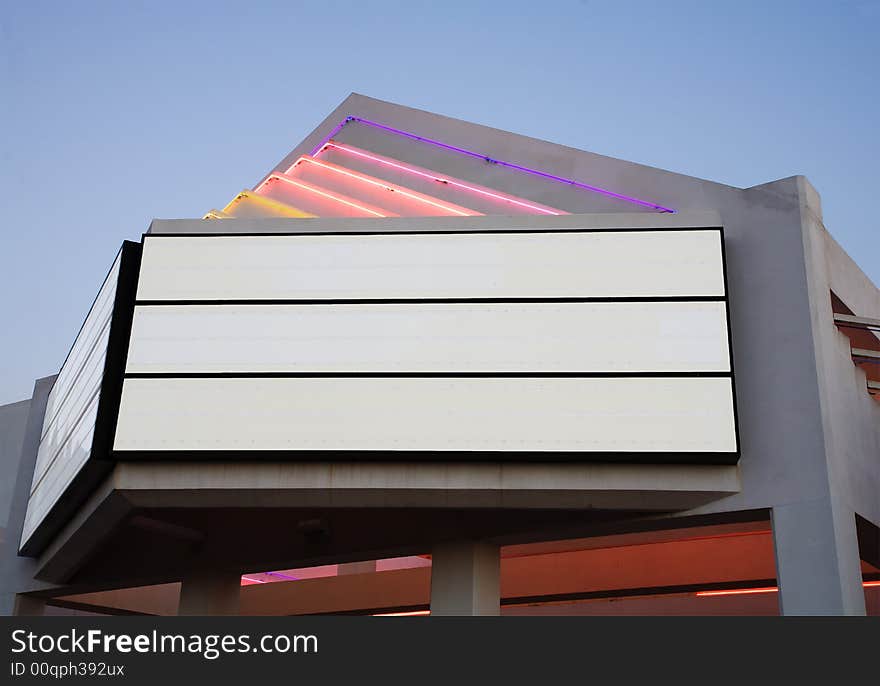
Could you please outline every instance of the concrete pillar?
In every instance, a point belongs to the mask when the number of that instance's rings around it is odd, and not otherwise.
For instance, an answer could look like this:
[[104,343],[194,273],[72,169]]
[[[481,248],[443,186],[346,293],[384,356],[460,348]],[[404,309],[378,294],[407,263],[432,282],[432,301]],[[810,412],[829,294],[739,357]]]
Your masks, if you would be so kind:
[[784,505],[772,508],[772,523],[779,593],[780,613],[786,615],[864,615],[866,611],[854,512],[835,499],[826,499]]
[[236,573],[221,572],[195,574],[184,579],[181,583],[178,610],[178,615],[185,616],[204,616],[235,615],[239,614],[240,594],[240,575]]
[[22,594],[16,594],[14,606],[13,615],[18,616],[40,616],[44,615],[46,603],[43,598]]
[[432,616],[500,615],[500,551],[499,546],[469,541],[438,544],[432,549],[431,592],[430,607]]
[[[9,494],[11,500],[0,504],[0,522],[6,522],[0,543],[0,616],[16,615],[21,593],[57,588],[54,584],[36,580],[37,559],[17,555],[19,539],[26,513],[48,396],[56,377],[52,376],[36,380],[32,397],[28,403],[17,403],[0,407],[0,460],[5,466],[0,469],[0,480],[11,478],[15,485]],[[37,613],[35,609],[34,600],[27,596],[22,607],[22,614],[42,614],[42,605]],[[7,497],[0,494],[0,502]]]

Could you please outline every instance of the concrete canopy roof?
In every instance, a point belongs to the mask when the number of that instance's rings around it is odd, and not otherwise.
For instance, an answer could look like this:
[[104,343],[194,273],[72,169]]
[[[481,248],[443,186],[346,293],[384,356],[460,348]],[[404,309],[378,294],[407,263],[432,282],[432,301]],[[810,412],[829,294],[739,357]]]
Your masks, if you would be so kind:
[[[652,167],[601,155],[352,93],[326,118],[267,173],[254,188],[258,188],[273,174],[286,172],[303,156],[315,154],[328,139],[359,147],[410,165],[415,165],[573,213],[618,212],[711,209],[718,208],[716,194],[744,190]],[[515,166],[541,172],[543,176],[523,171]],[[567,184],[560,180],[571,180],[579,185]]]

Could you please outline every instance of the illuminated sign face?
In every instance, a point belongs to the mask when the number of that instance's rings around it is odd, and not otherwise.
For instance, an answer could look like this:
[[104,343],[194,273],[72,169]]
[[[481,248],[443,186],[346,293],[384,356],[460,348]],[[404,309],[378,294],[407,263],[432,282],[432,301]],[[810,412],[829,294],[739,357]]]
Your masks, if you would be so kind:
[[141,246],[126,241],[112,265],[55,381],[48,397],[21,540],[23,547],[50,515],[55,521],[64,521],[69,513],[69,499],[63,497],[73,484],[85,489],[93,487],[106,472],[108,462],[101,463],[94,458],[109,456],[123,378],[124,358],[128,343],[141,251]]
[[719,229],[665,230],[534,230],[513,231],[245,236],[146,236],[114,449],[116,457],[247,457],[258,451],[302,459],[473,459],[575,459],[733,462],[737,451],[721,237]]

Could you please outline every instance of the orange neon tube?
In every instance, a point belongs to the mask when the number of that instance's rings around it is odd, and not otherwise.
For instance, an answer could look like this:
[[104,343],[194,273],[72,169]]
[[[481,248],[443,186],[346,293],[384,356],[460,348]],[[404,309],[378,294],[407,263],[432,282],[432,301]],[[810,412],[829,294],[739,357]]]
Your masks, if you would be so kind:
[[[232,208],[239,202],[244,199],[260,204],[284,216],[299,218],[311,218],[315,216],[297,208],[277,200],[260,195],[254,192],[245,190],[240,193],[223,208],[222,214],[229,215]],[[222,215],[214,217],[222,219]]]
[[311,184],[297,180],[279,173],[273,173],[255,189],[257,193],[271,181],[273,180],[285,183],[306,191],[345,205],[362,212],[378,217],[385,217],[398,216],[390,212],[380,212],[331,192],[323,190]]
[[[759,594],[766,593],[774,593],[778,592],[778,587],[775,586],[771,587],[721,590],[715,591],[706,591],[696,592],[695,595],[699,597],[724,596],[737,595]],[[863,588],[880,587],[880,581],[869,581],[863,583]]]

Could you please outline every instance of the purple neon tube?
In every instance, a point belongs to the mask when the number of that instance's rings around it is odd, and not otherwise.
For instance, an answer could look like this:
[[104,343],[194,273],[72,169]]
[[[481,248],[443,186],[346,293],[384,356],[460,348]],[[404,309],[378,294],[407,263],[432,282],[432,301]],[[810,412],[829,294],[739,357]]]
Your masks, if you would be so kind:
[[667,213],[675,213],[676,210],[651,202],[617,193],[606,189],[551,174],[506,161],[496,159],[480,153],[451,145],[355,116],[348,116],[331,131],[311,153],[313,155],[338,133],[347,123],[354,121],[397,135],[422,142],[508,168],[594,192],[610,197]]
[[311,151],[310,155],[313,156],[350,121],[352,121],[353,117],[347,117],[335,126],[327,136],[323,138],[319,144]]

